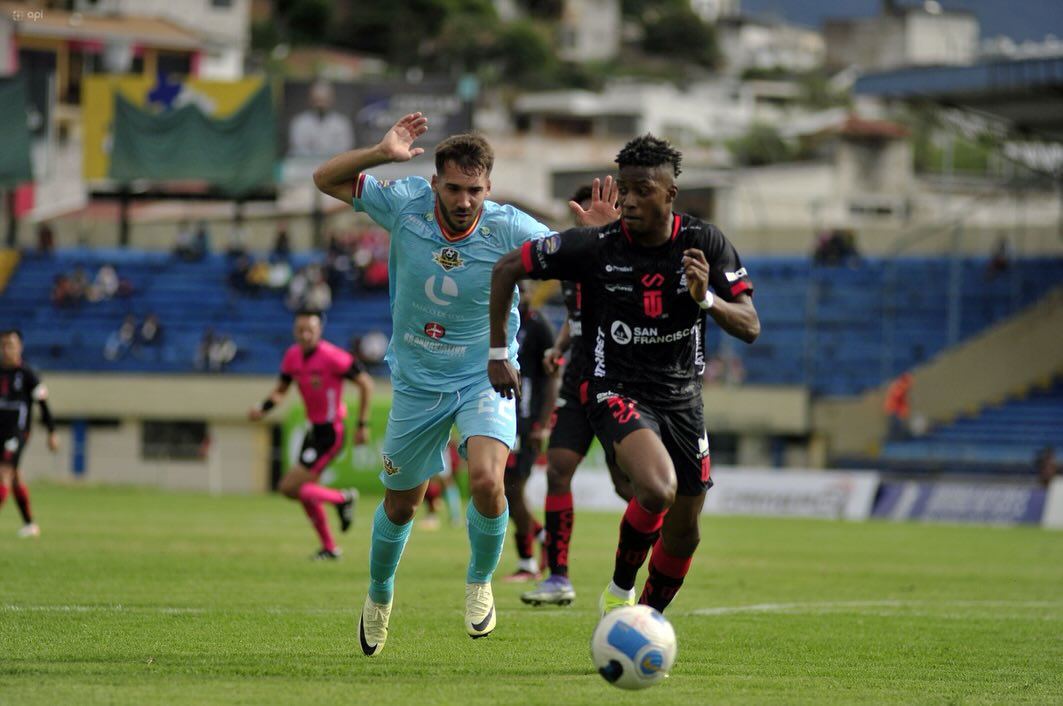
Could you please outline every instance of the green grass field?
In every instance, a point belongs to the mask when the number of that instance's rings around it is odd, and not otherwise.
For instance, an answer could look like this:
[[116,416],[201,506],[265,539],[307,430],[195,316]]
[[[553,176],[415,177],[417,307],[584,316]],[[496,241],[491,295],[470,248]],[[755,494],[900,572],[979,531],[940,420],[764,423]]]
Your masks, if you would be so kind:
[[[298,504],[275,497],[212,497],[141,490],[35,484],[31,492],[43,535],[37,540],[16,540],[17,510],[9,500],[0,516],[0,704],[552,704],[963,704],[1063,703],[1063,534],[1031,529],[713,517],[703,520],[703,543],[685,587],[668,612],[679,636],[679,656],[671,678],[648,692],[621,692],[595,675],[587,652],[599,592],[609,576],[618,516],[578,512],[572,559],[578,602],[567,609],[525,608],[517,598],[523,586],[494,582],[500,622],[492,637],[472,642],[461,628],[467,542],[463,529],[415,530],[399,572],[390,640],[380,658],[366,659],[358,651],[357,618],[367,585],[367,530],[375,499],[364,499],[341,562],[324,564],[307,561],[316,545]],[[513,550],[508,542],[499,574],[513,569]]]

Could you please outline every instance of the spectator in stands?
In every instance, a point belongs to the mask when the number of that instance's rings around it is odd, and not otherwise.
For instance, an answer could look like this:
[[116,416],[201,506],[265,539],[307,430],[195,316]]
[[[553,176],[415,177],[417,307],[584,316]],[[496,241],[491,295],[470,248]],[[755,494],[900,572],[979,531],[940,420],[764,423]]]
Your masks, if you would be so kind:
[[1059,473],[1059,465],[1055,459],[1055,449],[1051,446],[1046,446],[1038,451],[1034,460],[1034,469],[1039,483],[1046,488],[1050,485],[1052,481]]
[[100,267],[95,276],[93,283],[88,291],[88,299],[93,302],[104,301],[108,300],[116,296],[119,290],[120,280],[117,272],[114,266],[109,263],[105,263]]
[[911,434],[909,425],[910,409],[909,396],[913,381],[912,373],[906,371],[891,382],[887,389],[883,405],[888,422],[887,439],[892,440],[901,440],[909,438]]
[[174,254],[179,258],[186,261],[193,259],[194,251],[194,244],[195,232],[190,223],[186,220],[182,220],[178,226],[178,231],[175,243]]
[[242,213],[238,211],[229,234],[229,239],[226,251],[226,254],[231,257],[238,257],[247,253],[248,229]]
[[79,263],[75,265],[74,269],[69,276],[70,288],[75,300],[81,301],[87,298],[89,294],[91,286],[91,281],[85,269],[84,265]]
[[210,230],[205,220],[199,220],[193,240],[193,257],[195,261],[201,260],[210,252]]
[[1001,235],[995,244],[987,265],[986,272],[986,279],[992,279],[1005,272],[1010,268],[1012,257],[1012,248],[1010,240],[1007,235]]
[[74,306],[78,303],[78,299],[75,295],[70,279],[66,274],[59,273],[54,276],[51,299],[53,305],[58,308],[65,308]]
[[55,244],[55,238],[54,231],[48,223],[42,221],[37,228],[37,250],[39,255],[44,256],[49,256],[54,252]]
[[256,293],[268,287],[270,276],[270,264],[263,259],[256,258],[253,262],[247,274],[247,287],[249,291]]
[[309,268],[308,277],[309,281],[304,301],[305,307],[316,311],[325,312],[331,308],[332,300],[332,290],[325,277],[324,272],[320,266],[314,265]]
[[353,145],[353,126],[348,116],[334,109],[335,95],[332,85],[325,80],[318,80],[311,86],[309,94],[309,107],[294,116],[289,125],[289,157],[323,157],[350,149]]
[[288,225],[284,222],[280,222],[277,227],[274,243],[271,253],[271,258],[275,261],[279,259],[286,260],[290,257],[291,251],[290,242],[288,232]]
[[273,290],[281,290],[287,288],[292,276],[292,268],[286,257],[272,255],[269,267],[269,272],[268,287]]
[[821,233],[818,237],[813,259],[816,264],[832,266],[843,265],[854,266],[858,264],[860,258],[856,243],[855,233],[850,229],[833,229],[833,230]]
[[138,329],[136,345],[141,350],[151,353],[153,358],[157,359],[160,357],[164,333],[162,325],[158,315],[154,312],[150,312],[145,318]]
[[222,372],[236,357],[238,350],[236,343],[229,336],[215,332],[213,328],[208,327],[205,331],[197,348],[196,361],[196,370],[211,372]]
[[119,328],[111,333],[105,343],[103,353],[105,359],[112,362],[119,360],[127,354],[134,344],[137,334],[136,320],[133,314],[126,314]]

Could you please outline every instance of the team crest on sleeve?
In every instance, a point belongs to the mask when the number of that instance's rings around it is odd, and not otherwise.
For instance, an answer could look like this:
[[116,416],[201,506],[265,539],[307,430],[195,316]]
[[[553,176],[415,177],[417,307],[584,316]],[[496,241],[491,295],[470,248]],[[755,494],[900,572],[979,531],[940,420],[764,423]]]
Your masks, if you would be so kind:
[[394,182],[388,179],[378,180],[378,184],[381,189],[387,189],[393,187]]
[[557,252],[560,247],[560,235],[555,233],[545,238],[542,245],[544,253],[549,255]]
[[444,247],[432,254],[434,261],[446,271],[451,271],[465,266],[465,262],[456,248],[450,247]]
[[401,469],[397,466],[394,463],[390,457],[386,455],[383,455],[383,464],[385,473],[390,476],[394,475],[399,473]]

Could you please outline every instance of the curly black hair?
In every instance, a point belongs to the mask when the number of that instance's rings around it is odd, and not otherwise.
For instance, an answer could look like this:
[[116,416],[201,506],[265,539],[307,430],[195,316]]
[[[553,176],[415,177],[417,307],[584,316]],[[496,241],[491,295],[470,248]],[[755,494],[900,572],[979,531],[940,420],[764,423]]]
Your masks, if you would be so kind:
[[675,178],[681,173],[680,165],[682,157],[681,153],[673,148],[667,141],[655,137],[651,134],[647,133],[631,140],[621,149],[614,161],[621,167],[627,166],[658,167],[669,163],[673,166]]

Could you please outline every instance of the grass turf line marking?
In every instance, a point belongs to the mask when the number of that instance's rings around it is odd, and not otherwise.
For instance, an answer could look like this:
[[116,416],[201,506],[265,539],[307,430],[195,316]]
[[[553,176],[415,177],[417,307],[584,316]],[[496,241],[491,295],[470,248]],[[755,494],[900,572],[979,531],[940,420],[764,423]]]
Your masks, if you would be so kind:
[[1063,602],[1054,601],[1000,601],[996,600],[966,601],[861,600],[855,601],[811,602],[801,603],[768,603],[751,605],[694,609],[685,613],[690,615],[709,616],[730,615],[748,613],[791,613],[795,614],[833,612],[871,608],[893,608],[897,609],[914,608],[1016,608],[1027,609],[1050,608],[1063,608]]

